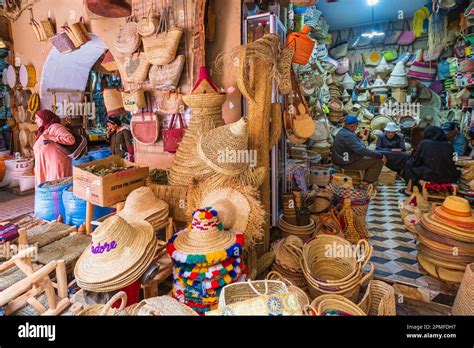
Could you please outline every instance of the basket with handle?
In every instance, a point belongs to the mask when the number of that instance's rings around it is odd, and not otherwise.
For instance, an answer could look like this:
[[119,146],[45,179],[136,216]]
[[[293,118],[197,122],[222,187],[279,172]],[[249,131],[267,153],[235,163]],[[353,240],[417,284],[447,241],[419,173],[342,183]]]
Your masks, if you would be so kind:
[[392,286],[382,281],[376,280],[371,280],[367,288],[366,292],[364,296],[358,305],[367,315],[374,316],[395,316],[396,314],[395,292]]
[[123,108],[127,111],[132,112],[136,112],[146,107],[147,104],[144,90],[141,87],[136,89],[122,92]]
[[143,38],[143,44],[144,50],[151,64],[160,66],[169,64],[175,59],[177,50],[183,33],[183,29],[174,26],[170,28],[170,14],[168,9],[164,8],[161,12],[157,33]]
[[223,287],[219,297],[218,308],[222,308],[231,304],[251,299],[261,295],[284,294],[288,294],[288,289],[284,282],[273,280],[264,280],[252,281],[250,280],[246,282],[239,282],[230,284]]
[[153,13],[154,1],[147,14],[147,15],[142,17],[138,22],[138,26],[137,28],[138,32],[142,37],[146,37],[155,34],[158,29],[159,21],[157,17],[153,15]]
[[79,21],[69,25],[70,26],[63,26],[64,31],[65,31],[71,40],[74,44],[76,48],[78,48],[84,44],[91,40],[90,34],[89,33],[85,25],[85,22],[83,17],[81,17]]
[[[105,305],[100,304],[92,305],[86,307],[77,315],[82,316],[122,316],[129,314],[124,310],[126,306],[127,302],[127,296],[124,291],[120,291],[113,296]],[[112,306],[117,300],[121,300],[120,308],[116,309],[112,308]]]
[[289,292],[294,292],[296,295],[301,306],[302,308],[310,303],[309,299],[306,293],[300,288],[294,285],[290,280],[280,273],[276,271],[272,271],[267,274],[267,275],[266,279],[271,280],[277,280],[282,282],[286,284]]

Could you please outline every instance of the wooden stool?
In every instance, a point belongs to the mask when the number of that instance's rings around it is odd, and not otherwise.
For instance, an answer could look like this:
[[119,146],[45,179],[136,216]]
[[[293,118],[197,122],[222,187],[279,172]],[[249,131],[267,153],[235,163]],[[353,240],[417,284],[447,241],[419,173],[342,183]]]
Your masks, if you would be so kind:
[[422,183],[422,194],[423,198],[427,201],[440,201],[440,200],[444,201],[444,199],[450,195],[452,195],[456,196],[457,194],[457,185],[453,184],[451,184],[453,188],[453,192],[451,193],[430,193],[428,189],[426,188],[427,184],[435,184],[433,183],[427,182],[423,182],[419,182]]

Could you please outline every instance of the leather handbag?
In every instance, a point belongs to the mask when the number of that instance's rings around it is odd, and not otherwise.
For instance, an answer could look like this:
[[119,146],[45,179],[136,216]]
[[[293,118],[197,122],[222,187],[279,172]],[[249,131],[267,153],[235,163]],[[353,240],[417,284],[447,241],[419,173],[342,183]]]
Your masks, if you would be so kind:
[[407,46],[411,45],[415,42],[416,38],[415,34],[413,32],[410,28],[410,26],[407,20],[404,21],[403,29],[403,33],[401,34],[397,44],[403,46]]
[[[173,115],[169,124],[168,129],[162,131],[163,140],[164,146],[164,151],[175,154],[184,135],[186,128],[184,125],[182,114],[178,113]],[[177,118],[179,121],[179,128],[175,128],[175,122]]]
[[160,131],[160,123],[158,115],[154,113],[151,107],[150,98],[148,97],[147,101],[148,111],[143,110],[140,112],[135,114],[131,117],[130,128],[132,135],[136,141],[144,145],[151,145],[157,142],[159,137]]
[[395,27],[394,23],[391,21],[388,26],[388,30],[385,36],[384,43],[386,45],[393,45],[397,44],[398,41],[403,32],[402,30],[396,30]]

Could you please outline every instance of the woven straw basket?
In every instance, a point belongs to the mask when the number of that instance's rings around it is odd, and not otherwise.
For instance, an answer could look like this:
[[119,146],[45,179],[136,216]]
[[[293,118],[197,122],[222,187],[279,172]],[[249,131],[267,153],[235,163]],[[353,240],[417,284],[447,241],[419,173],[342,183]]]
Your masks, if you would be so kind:
[[472,264],[467,265],[463,278],[452,309],[452,315],[467,315],[474,316],[474,263],[470,263]]
[[251,299],[256,297],[260,294],[272,295],[273,294],[288,294],[288,287],[281,281],[270,280],[250,281],[247,282],[239,282],[230,284],[223,287],[219,299],[218,308],[222,308],[231,304]]
[[322,295],[317,298],[312,302],[310,306],[305,306],[305,311],[307,315],[325,316],[327,311],[339,311],[352,316],[366,316],[365,312],[353,302],[342,296],[338,295]]
[[140,111],[141,109],[146,107],[146,103],[145,94],[143,89],[135,89],[137,90],[130,91],[126,91],[122,92],[123,106],[125,110],[131,112]]
[[286,278],[281,274],[275,271],[272,271],[268,273],[267,278],[269,280],[277,280],[282,282],[286,284],[289,292],[294,292],[297,297],[300,304],[302,308],[310,303],[309,299],[305,292],[300,288],[294,285],[293,284],[290,280]]
[[[116,294],[104,305],[99,304],[97,305],[91,305],[84,308],[77,316],[125,316],[129,314],[124,310],[127,302],[127,296],[125,292],[121,291]],[[117,309],[112,308],[112,306],[117,300],[121,300],[121,306]]]
[[363,298],[358,305],[367,315],[374,316],[395,316],[396,314],[395,292],[392,286],[384,282],[377,280],[371,280],[368,285],[366,293]]
[[187,186],[181,186],[161,185],[148,182],[147,186],[151,188],[156,197],[163,200],[169,204],[170,210],[171,215],[175,221],[182,222],[187,222],[186,207],[186,200],[187,196],[188,188]]

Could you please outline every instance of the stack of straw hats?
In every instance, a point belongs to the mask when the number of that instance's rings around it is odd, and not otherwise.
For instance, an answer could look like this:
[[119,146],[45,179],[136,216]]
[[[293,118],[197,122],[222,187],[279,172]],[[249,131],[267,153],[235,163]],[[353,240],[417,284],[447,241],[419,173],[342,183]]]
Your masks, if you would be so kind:
[[433,208],[431,212],[423,215],[416,227],[420,244],[418,246],[418,260],[421,266],[430,274],[435,277],[448,282],[460,283],[466,266],[474,261],[474,216],[470,208],[469,202],[463,198],[455,196],[448,196],[441,206]]
[[275,259],[271,270],[277,272],[294,285],[302,290],[306,291],[307,287],[307,282],[301,269],[300,262],[301,255],[302,253],[303,243],[301,239],[295,236],[289,236],[276,242],[273,246],[273,250],[275,255]]
[[187,185],[192,184],[194,176],[202,174],[207,170],[207,166],[201,159],[197,152],[197,144],[202,134],[207,131],[224,124],[222,116],[222,106],[226,99],[226,95],[219,93],[216,87],[212,82],[209,74],[206,68],[201,67],[199,80],[194,87],[192,93],[187,95],[183,96],[184,103],[192,109],[192,117],[178,149],[175,155],[169,176],[169,183],[172,185]]
[[412,193],[408,198],[404,200],[399,202],[400,212],[403,221],[408,215],[415,214],[419,215],[421,211],[422,212],[427,212],[429,209],[429,205],[428,203],[421,194],[417,186],[414,186]]
[[152,226],[148,222],[142,221],[129,222],[118,216],[112,216],[104,221],[92,234],[92,245],[85,250],[76,263],[74,272],[77,283],[82,289],[95,292],[108,292],[121,289],[133,283],[140,278],[150,265],[157,249],[157,243]]
[[408,86],[407,72],[406,71],[404,63],[401,61],[399,62],[398,62],[393,70],[387,83],[388,86],[394,88],[404,88]]
[[149,187],[144,186],[132,191],[127,198],[125,204],[124,209],[117,214],[129,222],[134,221],[146,221],[152,225],[154,231],[160,230],[166,226],[168,222],[169,210],[169,205],[164,201],[157,198]]
[[242,257],[242,251],[244,243],[244,237],[240,232],[228,231],[224,229],[216,211],[209,207],[195,211],[191,225],[186,229],[173,236],[168,243],[167,250],[174,262],[173,275],[174,281],[172,295],[181,302],[189,306],[200,315],[217,308],[220,291],[226,285],[236,281],[241,276],[245,269]]
[[314,220],[310,217],[310,224],[303,226],[299,226],[294,224],[287,221],[286,220],[284,215],[281,215],[278,221],[278,227],[282,232],[283,237],[294,236],[299,237],[302,241],[306,241],[311,238],[315,231],[316,227]]

